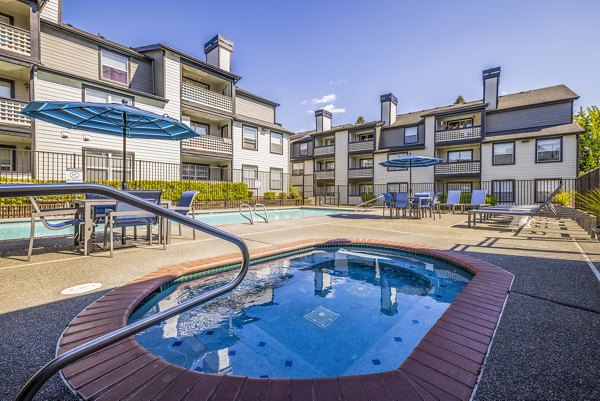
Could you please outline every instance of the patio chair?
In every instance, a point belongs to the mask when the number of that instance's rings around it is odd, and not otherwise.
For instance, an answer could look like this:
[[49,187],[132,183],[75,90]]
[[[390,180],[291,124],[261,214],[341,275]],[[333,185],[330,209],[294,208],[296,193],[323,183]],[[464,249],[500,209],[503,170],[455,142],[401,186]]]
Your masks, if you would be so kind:
[[[124,202],[119,202],[116,206],[115,210],[107,210],[105,218],[104,235],[104,247],[106,248],[107,239],[110,243],[110,257],[114,257],[114,228],[122,228],[121,240],[124,245],[126,237],[126,228],[131,227],[146,226],[148,244],[152,245],[152,226],[161,222],[157,215],[147,212]],[[162,191],[129,191],[129,193],[144,199],[153,204],[160,204],[160,200]],[[162,238],[162,225],[159,223],[159,243]],[[166,243],[163,240],[163,249]],[[111,234],[107,236],[109,230]],[[136,233],[133,237],[136,238]]]
[[[195,212],[193,208],[193,202],[195,197],[198,193],[198,191],[186,191],[182,193],[182,194],[176,206],[171,209],[183,215],[187,215],[191,212],[193,218],[195,218]],[[179,235],[182,236],[182,225],[178,223],[179,231]],[[193,229],[193,239],[196,239],[196,230]]]
[[[30,200],[34,209],[31,216],[31,226],[27,261],[30,261],[33,249],[33,245],[35,234],[36,219],[39,218],[43,225],[50,230],[63,230],[72,227],[79,226],[84,223],[84,219],[79,217],[80,209],[74,208],[51,209],[42,211],[33,197],[29,197]],[[70,219],[57,222],[48,221],[46,217],[56,217],[60,216],[65,217],[69,215]]]
[[484,209],[470,210],[468,213],[468,227],[471,227],[471,220],[473,220],[473,226],[475,226],[477,215],[479,215],[481,220],[482,220],[484,216],[490,216],[505,215],[517,217],[519,216],[528,217],[535,217],[548,210],[554,215],[558,214],[552,202],[552,201],[556,195],[562,191],[563,185],[562,182],[544,201],[543,203],[538,206],[534,205],[503,205],[491,206]]
[[389,209],[390,213],[390,217],[391,217],[392,209],[393,197],[391,193],[384,193],[383,195],[384,201],[384,205],[383,212],[382,216],[385,216],[385,210],[388,209]]
[[491,206],[486,203],[487,189],[479,190],[473,190],[472,192],[471,199],[470,203],[460,203],[461,211],[463,214],[466,209],[480,209],[484,207]]
[[460,205],[461,190],[452,190],[448,191],[447,198],[445,203],[440,203],[439,205],[440,209],[443,208],[452,209],[452,213],[455,213],[456,207]]
[[[117,204],[116,200],[114,205],[108,205],[94,206],[94,219],[96,224],[99,223],[104,222],[107,210],[114,210]],[[111,199],[103,195],[94,194],[85,194],[85,199]]]
[[[432,200],[433,196],[432,197],[432,192],[422,192],[420,193],[415,193],[414,198],[412,201],[413,202],[412,207],[417,210],[417,213],[422,213],[420,214],[426,213],[424,209],[428,209],[429,207],[429,201]],[[421,216],[418,217],[422,217],[422,214]]]
[[421,202],[420,208],[423,214],[429,211],[429,215],[435,220],[435,214],[437,209],[439,218],[441,218],[441,210],[439,206],[440,205],[439,200],[439,194],[436,194],[431,197],[426,197],[420,198]]
[[398,192],[394,194],[392,207],[396,210],[397,217],[399,217],[399,212],[402,208],[403,212],[403,216],[406,216],[406,211],[409,210],[409,218],[411,217],[412,209],[412,205],[409,198],[408,193],[404,192]]

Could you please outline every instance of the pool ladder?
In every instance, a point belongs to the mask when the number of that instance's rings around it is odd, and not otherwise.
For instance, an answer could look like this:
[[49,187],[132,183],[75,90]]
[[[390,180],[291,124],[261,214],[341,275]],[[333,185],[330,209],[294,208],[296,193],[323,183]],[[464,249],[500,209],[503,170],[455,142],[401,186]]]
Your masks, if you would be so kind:
[[[256,203],[253,209],[249,204],[240,204],[239,211],[240,215],[250,222],[250,224],[254,224],[254,216],[255,216],[261,219],[266,223],[269,223],[269,220],[267,210],[265,204]],[[263,216],[257,211],[257,207],[262,208]]]

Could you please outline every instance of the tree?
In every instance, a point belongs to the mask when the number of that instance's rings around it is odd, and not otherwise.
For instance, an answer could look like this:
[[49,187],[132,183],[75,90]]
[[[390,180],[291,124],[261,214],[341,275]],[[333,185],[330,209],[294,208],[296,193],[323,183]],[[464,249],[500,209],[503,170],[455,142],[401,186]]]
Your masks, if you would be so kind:
[[366,122],[363,116],[359,116],[356,121],[356,124],[364,124]]
[[458,96],[455,101],[454,104],[464,104],[465,102],[464,97],[463,99],[462,95],[458,95]]
[[574,116],[574,120],[586,131],[579,136],[579,173],[584,174],[600,166],[600,110],[596,105],[585,109],[581,108]]

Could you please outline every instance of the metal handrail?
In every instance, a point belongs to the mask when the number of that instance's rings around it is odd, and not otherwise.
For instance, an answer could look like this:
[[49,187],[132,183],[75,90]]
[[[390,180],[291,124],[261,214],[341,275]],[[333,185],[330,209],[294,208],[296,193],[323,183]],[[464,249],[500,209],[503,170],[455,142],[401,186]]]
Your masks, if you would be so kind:
[[[256,203],[253,209],[254,214],[258,217],[265,221],[265,223],[269,223],[268,215],[267,210],[265,205],[260,203]],[[260,206],[262,208],[264,212],[264,216],[263,216],[257,212],[256,208]]]
[[148,202],[136,196],[103,185],[83,183],[67,184],[8,184],[0,185],[0,198],[15,197],[92,193],[106,196],[158,215],[232,243],[240,249],[242,256],[241,268],[237,276],[226,284],[171,308],[135,322],[97,338],[70,350],[55,358],[35,373],[23,386],[16,397],[15,401],[30,401],[45,382],[50,379],[53,375],[68,365],[99,350],[124,339],[154,325],[159,322],[181,313],[232,290],[242,282],[248,270],[250,260],[249,249],[242,239],[224,231],[188,217],[179,213]]
[[[239,211],[240,215],[249,221],[251,225],[254,223],[252,208],[249,204],[247,204],[243,203],[245,204],[240,204],[239,209]],[[247,208],[249,213],[250,218],[248,216],[244,214],[244,208]]]
[[[380,195],[380,196],[359,204],[355,206],[354,211],[355,212],[357,212],[361,210],[365,210],[367,208],[360,209],[360,207],[367,204],[372,202],[376,202],[378,199],[382,199],[384,196],[385,195]],[[373,206],[372,204],[371,206]]]

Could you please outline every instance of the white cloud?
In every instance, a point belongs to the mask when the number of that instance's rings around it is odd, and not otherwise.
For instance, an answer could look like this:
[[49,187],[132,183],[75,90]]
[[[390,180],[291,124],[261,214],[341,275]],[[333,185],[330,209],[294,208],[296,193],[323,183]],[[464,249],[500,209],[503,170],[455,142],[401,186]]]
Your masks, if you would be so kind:
[[335,85],[343,85],[348,83],[348,78],[342,78],[337,80],[330,80],[329,83],[330,86]]
[[332,104],[329,104],[325,106],[324,105],[323,109],[328,111],[332,113],[345,113],[347,109],[338,107]]
[[305,105],[309,103],[313,105],[314,106],[331,102],[335,100],[336,100],[337,96],[335,93],[331,93],[323,96],[319,98],[307,99],[302,101],[300,105]]

